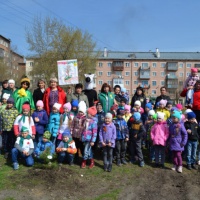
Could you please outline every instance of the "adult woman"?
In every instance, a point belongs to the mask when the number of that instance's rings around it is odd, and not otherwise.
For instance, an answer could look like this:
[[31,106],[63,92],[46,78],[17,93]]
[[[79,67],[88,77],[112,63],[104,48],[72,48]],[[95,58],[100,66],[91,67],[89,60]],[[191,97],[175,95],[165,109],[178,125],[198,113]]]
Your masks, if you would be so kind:
[[110,85],[109,85],[106,83],[105,83],[102,85],[101,92],[98,97],[100,103],[102,104],[103,110],[105,113],[110,112],[110,110],[114,103],[116,104],[115,97],[113,93],[111,93],[111,89]]
[[197,80],[196,84],[194,86],[193,100],[192,109],[193,111],[196,115],[196,119],[199,125],[200,122],[200,100],[199,102],[200,96],[200,80]]
[[47,88],[44,94],[43,100],[44,104],[44,108],[47,112],[48,116],[52,110],[54,103],[58,103],[62,105],[60,109],[60,113],[63,113],[63,106],[66,102],[66,95],[63,89],[59,86],[58,87],[58,82],[57,78],[51,78],[50,81],[50,87]]
[[21,86],[20,88],[15,90],[13,94],[13,97],[15,102],[15,106],[20,114],[21,112],[22,114],[22,106],[23,104],[28,102],[29,103],[32,110],[36,109],[35,108],[35,107],[32,94],[28,89],[30,86],[30,79],[27,78],[27,77],[23,77],[25,78],[22,78],[20,82],[21,82]]
[[133,97],[132,96],[131,104],[131,108],[135,107],[134,106],[135,101],[139,100],[141,102],[141,106],[144,110],[145,109],[146,99],[143,88],[139,86],[139,87],[136,88],[136,91]]
[[39,100],[43,100],[45,89],[45,81],[42,79],[41,78],[38,82],[37,86],[38,88],[34,90],[33,95],[33,99],[36,106],[37,101]]

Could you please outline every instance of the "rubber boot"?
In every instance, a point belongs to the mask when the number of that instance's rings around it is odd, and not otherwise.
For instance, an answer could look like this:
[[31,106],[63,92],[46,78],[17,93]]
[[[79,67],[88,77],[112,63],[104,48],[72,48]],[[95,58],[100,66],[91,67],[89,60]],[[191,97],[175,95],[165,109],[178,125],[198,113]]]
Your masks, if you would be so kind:
[[81,168],[86,168],[86,160],[82,160]]
[[89,168],[91,169],[95,166],[94,159],[91,159],[91,164],[90,162]]

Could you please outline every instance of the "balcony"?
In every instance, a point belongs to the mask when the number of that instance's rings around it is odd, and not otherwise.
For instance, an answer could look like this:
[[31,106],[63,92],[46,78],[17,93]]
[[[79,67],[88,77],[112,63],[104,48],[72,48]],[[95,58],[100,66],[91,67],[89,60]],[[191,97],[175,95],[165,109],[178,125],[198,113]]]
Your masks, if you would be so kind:
[[168,89],[176,89],[177,87],[177,85],[169,84],[167,86]]
[[150,79],[150,68],[144,68],[140,67],[139,72],[139,78],[142,79]]
[[113,66],[113,71],[123,71],[124,69],[124,65],[123,61],[113,61],[112,68]]
[[[167,74],[166,79],[178,80],[178,77],[174,74]],[[178,83],[177,82],[177,84],[178,84]]]
[[166,87],[169,89],[177,89],[178,87],[178,79],[173,79],[175,80],[171,79],[167,79],[166,82]]
[[167,65],[167,70],[170,71],[177,71],[178,69],[178,63],[176,62],[168,62]]

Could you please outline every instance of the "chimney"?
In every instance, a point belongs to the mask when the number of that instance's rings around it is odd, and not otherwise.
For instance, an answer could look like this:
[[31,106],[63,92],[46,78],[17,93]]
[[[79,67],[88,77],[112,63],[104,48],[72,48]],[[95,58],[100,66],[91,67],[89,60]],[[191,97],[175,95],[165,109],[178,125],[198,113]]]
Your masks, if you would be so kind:
[[106,47],[104,47],[104,54],[103,55],[105,59],[108,55],[108,52]]
[[156,48],[156,57],[159,58],[160,58],[160,52],[158,48]]

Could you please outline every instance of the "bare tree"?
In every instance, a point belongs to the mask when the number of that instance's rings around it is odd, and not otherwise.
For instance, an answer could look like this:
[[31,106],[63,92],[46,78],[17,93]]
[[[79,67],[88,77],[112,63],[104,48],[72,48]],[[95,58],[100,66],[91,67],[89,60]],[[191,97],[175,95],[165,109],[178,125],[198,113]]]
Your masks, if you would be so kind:
[[0,59],[0,72],[1,70],[0,77],[1,82],[2,81],[11,77],[8,76],[10,75],[9,71],[10,73],[9,67],[4,63],[3,59]]

